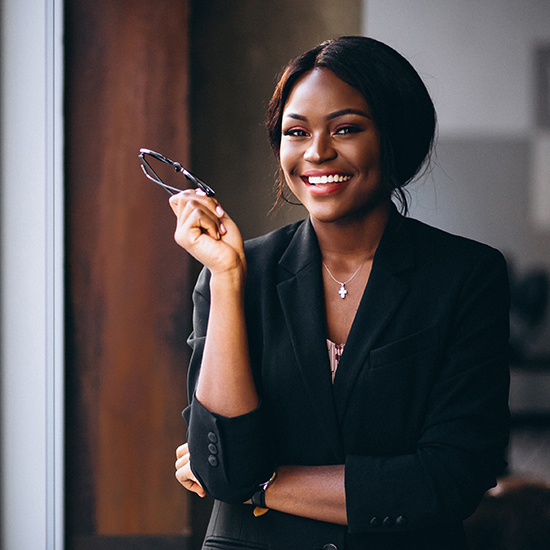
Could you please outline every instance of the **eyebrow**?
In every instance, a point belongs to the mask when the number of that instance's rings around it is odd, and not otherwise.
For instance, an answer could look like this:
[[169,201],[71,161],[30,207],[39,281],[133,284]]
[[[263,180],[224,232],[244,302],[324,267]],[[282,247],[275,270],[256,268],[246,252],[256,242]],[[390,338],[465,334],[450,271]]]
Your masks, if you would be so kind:
[[[346,109],[342,109],[331,113],[326,117],[327,120],[331,120],[345,115],[352,114],[358,115],[372,120],[372,116],[368,113],[364,111],[351,108]],[[287,113],[286,116],[294,119],[303,121],[307,121],[307,117],[296,113]]]

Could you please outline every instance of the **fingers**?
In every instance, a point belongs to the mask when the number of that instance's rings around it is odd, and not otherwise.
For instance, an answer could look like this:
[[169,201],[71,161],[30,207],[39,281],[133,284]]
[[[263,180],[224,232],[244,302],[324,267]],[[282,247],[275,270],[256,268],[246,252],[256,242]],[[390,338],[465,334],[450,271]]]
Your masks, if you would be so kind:
[[227,232],[227,228],[221,220],[226,214],[215,198],[206,197],[205,193],[199,190],[187,190],[171,197],[170,202],[171,207],[177,217],[177,222],[175,238],[179,245],[187,249],[196,245],[205,235],[215,240],[220,240]]
[[189,464],[177,470],[175,475],[177,479],[184,488],[199,495],[201,498],[207,495],[202,487],[191,472]]
[[246,262],[242,237],[237,226],[215,199],[195,190],[186,190],[170,198],[170,205],[177,217],[177,222],[174,237],[177,243],[213,273],[221,273],[236,269],[244,271],[246,267]]
[[176,231],[181,230],[187,231],[192,240],[195,240],[206,234],[213,239],[218,240],[226,233],[226,229],[222,222],[216,217],[212,216],[211,212],[202,208],[202,205],[198,205],[193,202],[188,202],[183,209],[179,219]]
[[186,190],[170,197],[169,202],[176,216],[180,217],[185,208],[190,212],[197,208],[209,214],[215,219],[221,219],[225,214],[223,209],[215,198],[208,197],[204,192],[199,189],[195,190]]
[[176,449],[176,454],[177,460],[186,454],[188,454],[188,444],[186,443],[184,443]]
[[186,201],[195,198],[202,201],[206,204],[210,204],[214,206],[211,208],[215,211],[218,206],[222,212],[223,210],[216,198],[208,197],[202,190],[198,189],[191,190],[189,189],[176,194],[171,196],[169,200],[170,204],[176,213],[177,204],[182,201]]
[[206,495],[204,490],[191,470],[190,457],[187,444],[184,444],[177,448],[176,453],[177,459],[175,464],[176,468],[175,478],[188,490],[194,492],[202,498]]

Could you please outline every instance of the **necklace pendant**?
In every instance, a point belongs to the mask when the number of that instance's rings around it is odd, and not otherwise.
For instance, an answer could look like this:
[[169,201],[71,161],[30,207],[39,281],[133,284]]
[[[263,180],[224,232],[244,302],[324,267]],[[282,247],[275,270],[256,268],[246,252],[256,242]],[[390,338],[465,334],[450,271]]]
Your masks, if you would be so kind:
[[343,283],[341,283],[341,286],[338,292],[341,298],[344,299],[346,296],[348,292],[345,288],[345,284]]

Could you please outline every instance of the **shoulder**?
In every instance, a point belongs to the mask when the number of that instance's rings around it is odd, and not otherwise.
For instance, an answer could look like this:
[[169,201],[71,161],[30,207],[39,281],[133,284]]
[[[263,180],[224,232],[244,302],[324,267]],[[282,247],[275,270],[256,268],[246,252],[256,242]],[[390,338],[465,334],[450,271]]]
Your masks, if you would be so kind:
[[493,281],[503,293],[507,285],[507,271],[505,259],[499,251],[489,245],[433,227],[412,218],[406,218],[396,213],[390,220],[377,252],[379,264],[391,273],[401,272],[410,283],[432,294],[439,293],[446,295],[459,292],[470,285],[485,286],[488,281]]
[[412,218],[401,218],[401,223],[397,231],[411,240],[418,258],[423,262],[455,265],[465,267],[472,266],[485,261],[498,264],[505,265],[505,261],[501,252],[487,244],[468,238],[450,233]]

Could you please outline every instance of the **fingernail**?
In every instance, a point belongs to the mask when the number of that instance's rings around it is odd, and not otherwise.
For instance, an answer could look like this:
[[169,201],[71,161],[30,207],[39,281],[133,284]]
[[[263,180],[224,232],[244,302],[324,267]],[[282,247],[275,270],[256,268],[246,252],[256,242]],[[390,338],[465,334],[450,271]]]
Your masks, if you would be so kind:
[[195,192],[197,195],[206,196],[206,193],[202,190],[199,188],[198,187],[195,191]]
[[227,231],[223,223],[220,223],[219,229],[221,234],[224,235],[228,232]]
[[225,214],[223,209],[218,205],[216,208],[216,213],[217,213],[219,217],[223,217],[224,215]]

